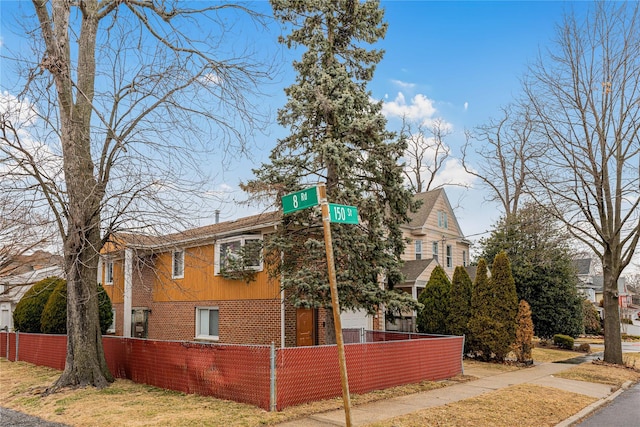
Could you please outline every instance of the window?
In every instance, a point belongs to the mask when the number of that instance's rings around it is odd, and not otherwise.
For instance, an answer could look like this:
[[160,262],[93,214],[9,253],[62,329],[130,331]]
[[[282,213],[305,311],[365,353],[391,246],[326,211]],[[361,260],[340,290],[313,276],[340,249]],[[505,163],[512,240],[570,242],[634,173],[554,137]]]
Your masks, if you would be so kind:
[[415,249],[415,259],[417,260],[421,260],[422,258],[422,240],[416,240],[414,241]]
[[184,250],[175,250],[172,254],[172,278],[184,278]]
[[446,267],[448,268],[452,268],[453,264],[452,255],[452,246],[450,245],[446,245]]
[[464,249],[462,252],[462,263],[463,267],[466,267],[467,265],[467,253]]
[[215,250],[215,275],[219,275],[221,270],[229,267],[233,264],[239,264],[231,262],[238,259],[242,254],[243,258],[241,264],[245,269],[259,271],[263,270],[262,258],[261,254],[262,250],[262,240],[261,236],[255,235],[244,235],[220,240],[216,243]]
[[104,268],[105,284],[108,285],[112,285],[113,283],[113,263],[112,261],[108,261],[104,264]]
[[200,308],[196,308],[196,339],[202,339],[219,340],[219,311],[218,307],[204,307]]
[[438,211],[438,227],[448,229],[448,217],[446,212],[442,211]]
[[116,310],[114,309],[112,309],[112,322],[108,328],[107,331],[107,333],[115,333],[116,329]]
[[438,252],[439,254],[438,247],[438,242],[436,241],[435,240],[432,244],[432,256],[434,260],[438,261]]

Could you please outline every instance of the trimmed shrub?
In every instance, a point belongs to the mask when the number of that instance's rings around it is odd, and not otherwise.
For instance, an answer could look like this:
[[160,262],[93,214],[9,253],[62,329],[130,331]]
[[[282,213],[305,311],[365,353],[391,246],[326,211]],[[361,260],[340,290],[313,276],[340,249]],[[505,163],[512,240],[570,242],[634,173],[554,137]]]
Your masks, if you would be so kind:
[[417,323],[418,331],[422,333],[443,334],[449,334],[449,330],[447,322],[450,310],[450,300],[451,284],[444,270],[440,266],[436,266],[432,273],[428,282],[419,296],[418,301],[424,306],[419,312],[417,318]]
[[[64,282],[58,285],[51,295],[42,313],[41,322],[42,332],[52,334],[67,334],[67,284],[65,280]],[[112,322],[113,318],[112,305],[107,293],[99,283],[97,292],[99,307],[99,317],[101,333],[105,334]]]
[[513,347],[513,350],[519,363],[532,363],[532,357],[534,329],[531,314],[531,310],[529,304],[523,299],[519,304],[517,318],[516,340]]
[[54,289],[60,282],[65,282],[62,278],[50,277],[40,281],[35,284],[28,290],[17,304],[13,314],[14,325],[15,329],[21,332],[36,333],[41,333],[41,316],[44,308],[50,296]]
[[101,332],[103,335],[106,334],[109,327],[113,321],[113,317],[112,304],[110,299],[104,288],[101,284],[98,284],[99,315]]
[[572,337],[565,335],[560,334],[556,334],[553,338],[554,342],[555,345],[561,348],[566,349],[573,350],[574,348],[574,340]]
[[586,343],[582,343],[577,347],[577,351],[587,353],[591,353],[591,349],[590,344]]

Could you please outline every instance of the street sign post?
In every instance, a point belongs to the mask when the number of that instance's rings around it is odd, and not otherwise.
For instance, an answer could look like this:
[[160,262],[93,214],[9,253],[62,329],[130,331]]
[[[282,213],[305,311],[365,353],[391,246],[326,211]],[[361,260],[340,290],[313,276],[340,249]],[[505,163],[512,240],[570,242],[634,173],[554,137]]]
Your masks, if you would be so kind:
[[300,210],[315,206],[319,204],[317,187],[311,187],[306,189],[288,194],[282,197],[283,214],[288,214]]
[[334,223],[357,224],[359,223],[358,216],[358,211],[357,207],[353,206],[344,205],[329,203],[330,222]]
[[333,248],[331,233],[330,222],[350,224],[358,224],[358,212],[357,207],[344,205],[332,204],[327,202],[326,187],[323,183],[317,187],[313,187],[286,195],[282,197],[283,214],[288,214],[300,210],[312,207],[321,204],[322,218],[325,242],[332,307],[341,378],[346,427],[351,427],[351,406],[344,346],[342,331]]

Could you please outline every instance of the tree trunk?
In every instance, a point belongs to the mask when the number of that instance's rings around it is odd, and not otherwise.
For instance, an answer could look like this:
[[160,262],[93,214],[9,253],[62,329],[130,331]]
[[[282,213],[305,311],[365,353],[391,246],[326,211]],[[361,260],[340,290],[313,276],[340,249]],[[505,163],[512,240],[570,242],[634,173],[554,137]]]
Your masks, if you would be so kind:
[[612,269],[605,265],[603,269],[603,285],[604,307],[605,316],[604,321],[605,351],[604,349],[604,362],[623,365],[619,311],[619,303],[617,281],[617,275],[613,273]]

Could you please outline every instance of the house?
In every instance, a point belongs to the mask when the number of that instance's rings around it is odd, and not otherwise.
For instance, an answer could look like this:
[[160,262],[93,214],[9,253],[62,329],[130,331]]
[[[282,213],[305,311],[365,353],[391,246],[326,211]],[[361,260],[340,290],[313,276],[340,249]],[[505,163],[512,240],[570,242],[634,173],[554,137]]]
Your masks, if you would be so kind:
[[[115,335],[166,340],[197,340],[236,344],[274,344],[279,347],[324,344],[324,310],[294,308],[287,300],[276,279],[270,278],[261,257],[256,255],[254,264],[248,265],[253,280],[246,281],[225,272],[225,266],[235,259],[229,255],[260,241],[275,231],[281,220],[281,212],[271,212],[157,237],[123,234],[117,235],[103,248],[98,278],[111,298],[114,309],[114,331]],[[469,244],[462,235],[459,226],[443,189],[417,195],[425,202],[403,231],[412,240],[405,256],[408,262],[405,266],[408,281],[397,287],[417,297],[435,266],[442,261],[446,271],[452,276],[454,266],[468,263]],[[348,311],[341,314],[343,328],[358,328],[375,329],[384,324],[384,314],[369,316],[363,311]],[[401,329],[413,330],[415,315],[409,312]],[[420,252],[417,241],[428,243],[434,252]],[[399,329],[391,322],[390,329]]]
[[61,256],[56,255],[43,251],[37,251],[31,254],[25,254],[17,256],[0,274],[0,330],[6,328],[13,331],[13,313],[17,304],[23,296],[32,285],[48,277],[64,277],[63,260]]
[[573,264],[575,269],[578,280],[577,288],[579,293],[592,303],[597,305],[602,297],[601,295],[599,300],[596,294],[597,284],[595,284],[593,279],[597,274],[594,264],[595,264],[591,258],[581,258],[573,260]]
[[[414,197],[422,203],[417,212],[411,213],[409,223],[402,227],[404,237],[410,241],[402,257],[404,261],[403,272],[405,279],[404,283],[395,287],[411,294],[413,298],[417,299],[428,281],[433,270],[437,265],[441,266],[451,280],[456,266],[469,266],[470,243],[464,236],[444,189],[438,189],[418,194]],[[415,313],[404,313],[399,317],[386,319],[386,330],[415,331]]]

